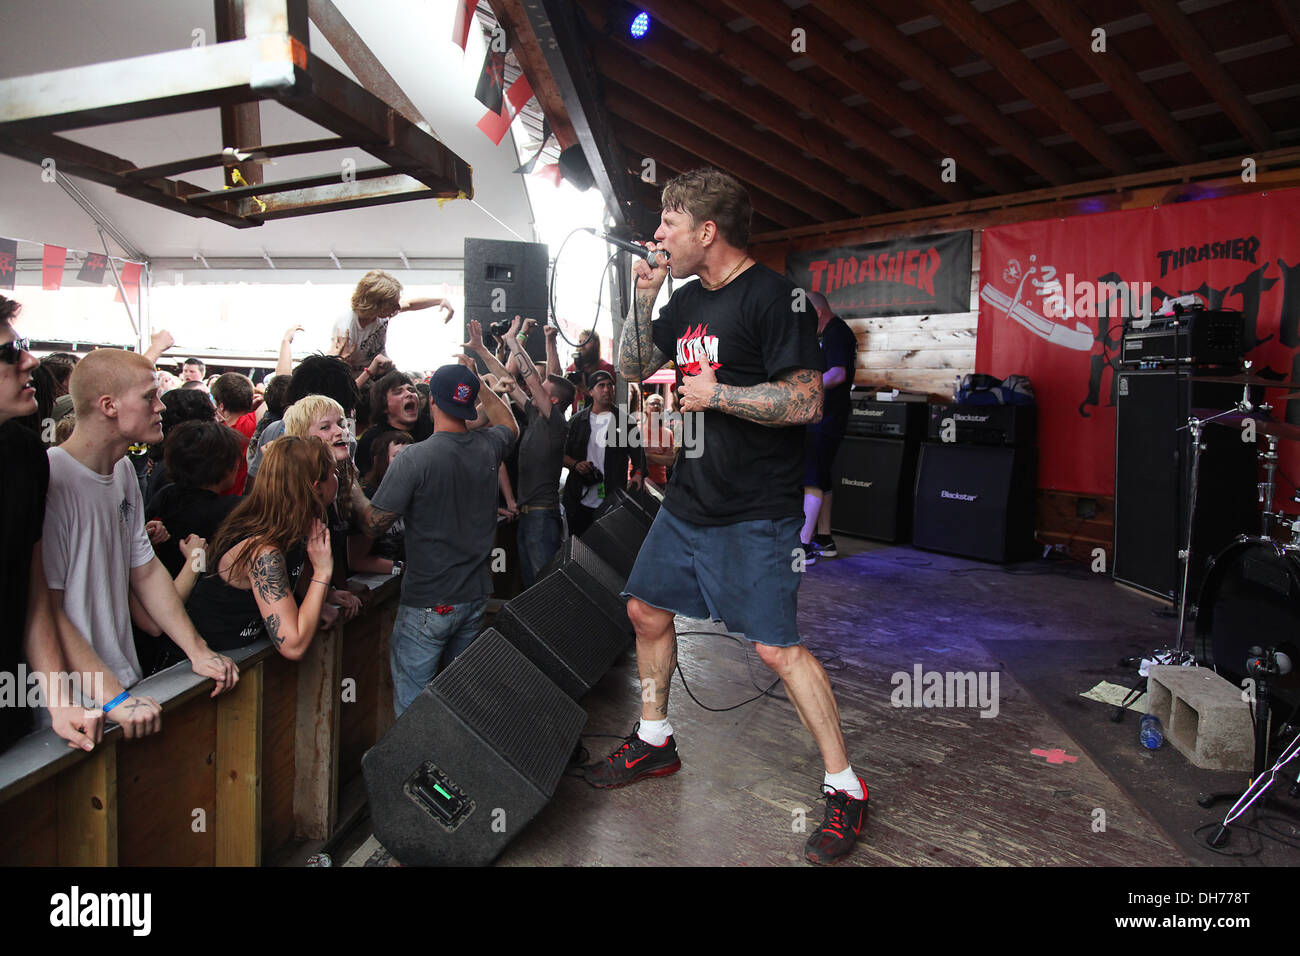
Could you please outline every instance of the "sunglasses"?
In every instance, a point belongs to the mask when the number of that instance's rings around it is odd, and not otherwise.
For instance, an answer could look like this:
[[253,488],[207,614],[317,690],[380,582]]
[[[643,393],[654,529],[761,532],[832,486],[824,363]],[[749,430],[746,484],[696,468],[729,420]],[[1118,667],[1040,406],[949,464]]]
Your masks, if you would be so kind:
[[18,365],[22,353],[30,351],[31,343],[30,338],[16,338],[11,341],[0,346],[0,361],[12,365]]

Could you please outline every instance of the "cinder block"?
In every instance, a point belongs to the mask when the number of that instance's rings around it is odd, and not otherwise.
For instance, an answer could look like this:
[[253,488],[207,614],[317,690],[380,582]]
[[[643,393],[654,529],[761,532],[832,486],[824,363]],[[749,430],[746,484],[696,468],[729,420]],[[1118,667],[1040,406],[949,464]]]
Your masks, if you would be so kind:
[[1148,671],[1148,712],[1160,719],[1166,740],[1196,766],[1205,769],[1249,772],[1253,770],[1254,738],[1249,706],[1242,698],[1242,690],[1207,668],[1155,665]]

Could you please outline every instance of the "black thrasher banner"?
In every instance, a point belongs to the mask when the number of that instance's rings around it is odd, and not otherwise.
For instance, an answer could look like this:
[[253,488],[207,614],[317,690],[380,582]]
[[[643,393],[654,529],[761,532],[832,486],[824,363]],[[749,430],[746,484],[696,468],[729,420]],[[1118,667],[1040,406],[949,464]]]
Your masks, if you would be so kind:
[[898,315],[970,312],[972,252],[972,233],[968,231],[787,254],[787,274],[799,287],[825,295],[835,313],[844,319]]

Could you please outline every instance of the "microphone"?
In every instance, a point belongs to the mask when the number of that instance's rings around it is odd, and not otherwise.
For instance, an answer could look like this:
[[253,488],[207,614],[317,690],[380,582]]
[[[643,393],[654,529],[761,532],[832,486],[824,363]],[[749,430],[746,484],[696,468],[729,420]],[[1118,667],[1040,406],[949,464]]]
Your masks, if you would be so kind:
[[583,227],[586,231],[619,249],[630,253],[646,260],[652,268],[667,264],[671,255],[666,250],[649,250],[645,247],[594,229],[589,227]]

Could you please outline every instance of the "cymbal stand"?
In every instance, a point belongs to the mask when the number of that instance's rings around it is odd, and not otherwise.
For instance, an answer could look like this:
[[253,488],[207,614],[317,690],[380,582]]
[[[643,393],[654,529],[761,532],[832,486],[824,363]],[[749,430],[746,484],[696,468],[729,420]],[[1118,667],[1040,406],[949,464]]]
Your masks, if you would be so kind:
[[1184,427],[1190,431],[1192,454],[1191,478],[1186,526],[1186,547],[1178,553],[1183,566],[1179,603],[1177,641],[1174,650],[1174,659],[1165,663],[1184,664],[1191,655],[1183,649],[1187,619],[1188,589],[1192,551],[1192,539],[1197,502],[1201,454],[1205,448],[1201,438],[1204,426],[1222,417],[1239,412],[1236,407],[1203,420],[1192,415]]
[[1273,509],[1276,484],[1276,474],[1278,459],[1277,452],[1278,438],[1272,434],[1266,436],[1268,446],[1267,451],[1261,452],[1259,456],[1263,463],[1266,476],[1265,481],[1259,484],[1260,500],[1264,506],[1261,515],[1261,535],[1265,538],[1271,538],[1272,523],[1274,519],[1284,517],[1274,513]]

